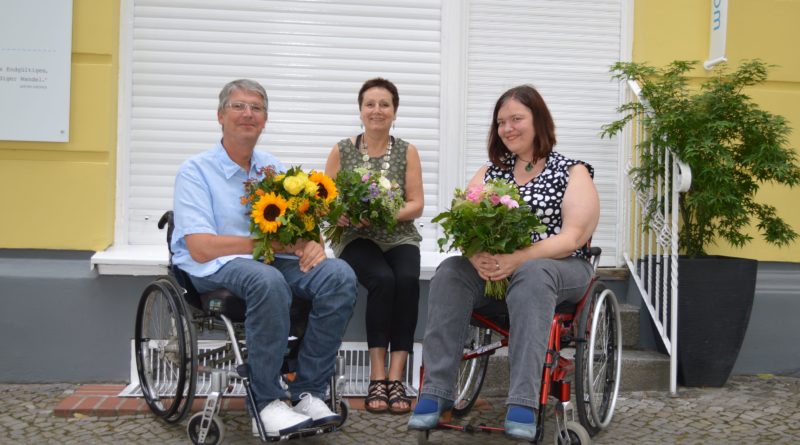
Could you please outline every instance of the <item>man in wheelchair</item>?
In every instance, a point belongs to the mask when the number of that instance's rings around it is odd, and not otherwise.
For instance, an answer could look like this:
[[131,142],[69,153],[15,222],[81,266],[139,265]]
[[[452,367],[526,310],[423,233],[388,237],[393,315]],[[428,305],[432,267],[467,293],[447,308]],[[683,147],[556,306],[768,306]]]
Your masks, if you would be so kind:
[[[244,300],[246,307],[245,331],[252,390],[258,412],[268,436],[277,437],[305,428],[341,422],[341,418],[328,407],[324,400],[344,332],[353,310],[357,291],[355,274],[346,263],[337,259],[327,259],[321,241],[301,241],[294,245],[274,245],[275,259],[270,265],[252,259],[253,242],[249,235],[249,218],[240,198],[244,194],[243,183],[249,178],[254,178],[259,169],[270,165],[280,172],[286,170],[280,161],[269,153],[255,151],[256,144],[267,120],[268,99],[265,89],[254,80],[240,79],[229,83],[220,91],[217,115],[222,128],[222,139],[210,150],[190,158],[180,167],[175,181],[174,208],[175,227],[172,239],[173,264],[188,274],[191,283],[200,293],[226,288]],[[290,327],[290,308],[293,297],[311,301],[311,310],[304,338],[298,354],[296,379],[289,383],[289,394],[281,386],[280,373]]]

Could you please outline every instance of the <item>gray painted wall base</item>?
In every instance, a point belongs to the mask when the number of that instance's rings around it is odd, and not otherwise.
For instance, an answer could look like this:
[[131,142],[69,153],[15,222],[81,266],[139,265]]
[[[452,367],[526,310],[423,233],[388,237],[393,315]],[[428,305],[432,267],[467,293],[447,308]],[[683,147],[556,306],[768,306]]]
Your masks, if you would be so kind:
[[[90,269],[90,258],[93,252],[0,249],[0,331],[0,383],[48,382],[128,382],[130,374],[130,341],[133,335],[136,309],[142,291],[155,276],[102,276]],[[344,336],[345,341],[366,341],[365,321],[366,291],[361,287],[354,315]],[[415,339],[421,341],[425,327],[428,289],[428,281],[421,282],[420,314]]]
[[127,381],[130,371],[130,344],[139,294],[150,280],[150,277],[99,276],[90,269],[89,258],[93,252],[25,251],[0,250],[0,339],[0,382],[58,382]]
[[755,298],[747,331],[739,356],[733,370],[733,374],[746,374],[769,373],[800,377],[800,335],[797,328],[797,318],[800,313],[800,263],[759,262]]
[[[130,370],[130,339],[133,333],[136,307],[141,291],[155,277],[100,276],[90,269],[90,252],[0,249],[0,339],[0,382],[128,382]],[[748,331],[734,373],[770,373],[800,376],[800,344],[797,340],[794,317],[800,312],[800,264],[772,263],[760,263],[755,303]],[[364,324],[365,292],[361,289],[354,315],[345,334],[344,341],[365,341],[366,336]],[[421,342],[427,318],[428,281],[422,281],[419,317],[415,339]],[[627,282],[607,282],[625,303],[635,303],[633,296],[625,297]]]

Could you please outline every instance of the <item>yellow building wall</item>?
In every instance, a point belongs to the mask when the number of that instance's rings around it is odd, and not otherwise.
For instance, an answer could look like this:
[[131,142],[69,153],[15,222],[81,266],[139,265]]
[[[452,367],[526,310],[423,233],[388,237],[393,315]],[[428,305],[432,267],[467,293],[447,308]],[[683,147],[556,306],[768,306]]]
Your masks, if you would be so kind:
[[66,143],[0,141],[0,205],[3,215],[0,219],[0,248],[29,248],[83,250],[102,250],[113,242],[115,195],[115,159],[116,155],[119,25],[119,0],[73,0],[72,54],[70,100],[70,141]]
[[[0,208],[4,209],[0,224],[0,248],[24,248],[101,250],[113,243],[116,169],[119,23],[120,0],[73,0],[73,26],[70,119],[70,141],[66,143],[0,141]],[[732,66],[744,59],[759,58],[778,66],[771,71],[769,83],[752,90],[752,95],[765,109],[783,116],[796,128],[800,128],[800,57],[795,56],[796,42],[800,42],[800,28],[795,25],[800,13],[800,0],[730,0],[728,14],[727,55]],[[710,0],[634,0],[633,60],[662,65],[676,59],[703,60],[707,57],[710,14]],[[797,243],[788,248],[776,248],[761,241],[754,229],[754,242],[739,251],[721,243],[711,253],[741,256],[772,261],[798,261]],[[800,190],[766,185],[759,196],[779,208],[779,212],[796,230],[800,230]],[[791,147],[800,147],[800,130],[795,130],[790,137]],[[703,77],[707,74],[700,68],[694,75]]]
[[[793,128],[788,142],[800,156],[800,59],[797,55],[800,32],[797,21],[800,16],[800,0],[728,0],[727,56],[729,66],[736,67],[742,60],[758,58],[777,67],[771,69],[768,82],[749,91],[752,98],[766,110],[785,117]],[[634,0],[634,17],[633,60],[661,66],[675,60],[706,60],[708,56],[711,0]],[[722,241],[708,253],[752,258],[765,261],[800,261],[798,253],[799,241],[787,247],[779,248],[765,243],[754,228],[750,233],[755,240],[741,249],[732,248]],[[779,213],[796,231],[800,232],[800,187],[791,188],[769,185],[762,186],[759,197],[763,202],[776,206]],[[692,73],[699,78],[706,78],[706,72],[701,68]]]

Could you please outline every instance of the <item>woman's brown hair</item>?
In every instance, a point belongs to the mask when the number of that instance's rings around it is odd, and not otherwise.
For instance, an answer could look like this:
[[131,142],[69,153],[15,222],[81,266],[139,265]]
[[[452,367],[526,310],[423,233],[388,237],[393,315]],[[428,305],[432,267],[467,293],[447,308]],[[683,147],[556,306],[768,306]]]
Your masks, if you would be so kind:
[[488,137],[488,155],[491,162],[496,166],[505,169],[509,168],[505,161],[511,157],[511,153],[502,141],[498,134],[498,125],[497,118],[500,108],[510,99],[516,100],[531,110],[533,118],[534,135],[533,146],[533,156],[535,160],[545,158],[549,155],[556,143],[555,128],[551,114],[543,98],[535,88],[529,85],[522,85],[510,89],[500,96],[495,105]]

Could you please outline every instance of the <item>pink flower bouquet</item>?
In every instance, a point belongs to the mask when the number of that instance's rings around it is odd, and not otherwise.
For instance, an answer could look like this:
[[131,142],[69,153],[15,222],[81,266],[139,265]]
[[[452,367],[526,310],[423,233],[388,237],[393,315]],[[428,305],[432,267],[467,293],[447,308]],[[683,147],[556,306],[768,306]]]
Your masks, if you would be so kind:
[[[463,255],[469,257],[478,252],[485,252],[493,254],[508,253],[531,246],[531,232],[543,232],[545,228],[528,205],[521,201],[516,187],[512,184],[499,179],[494,179],[483,184],[471,186],[465,192],[457,188],[450,209],[437,215],[431,222],[440,223],[445,235],[437,241],[441,251],[460,249]],[[503,299],[508,285],[508,278],[503,280],[486,282],[485,295],[498,299]]]

